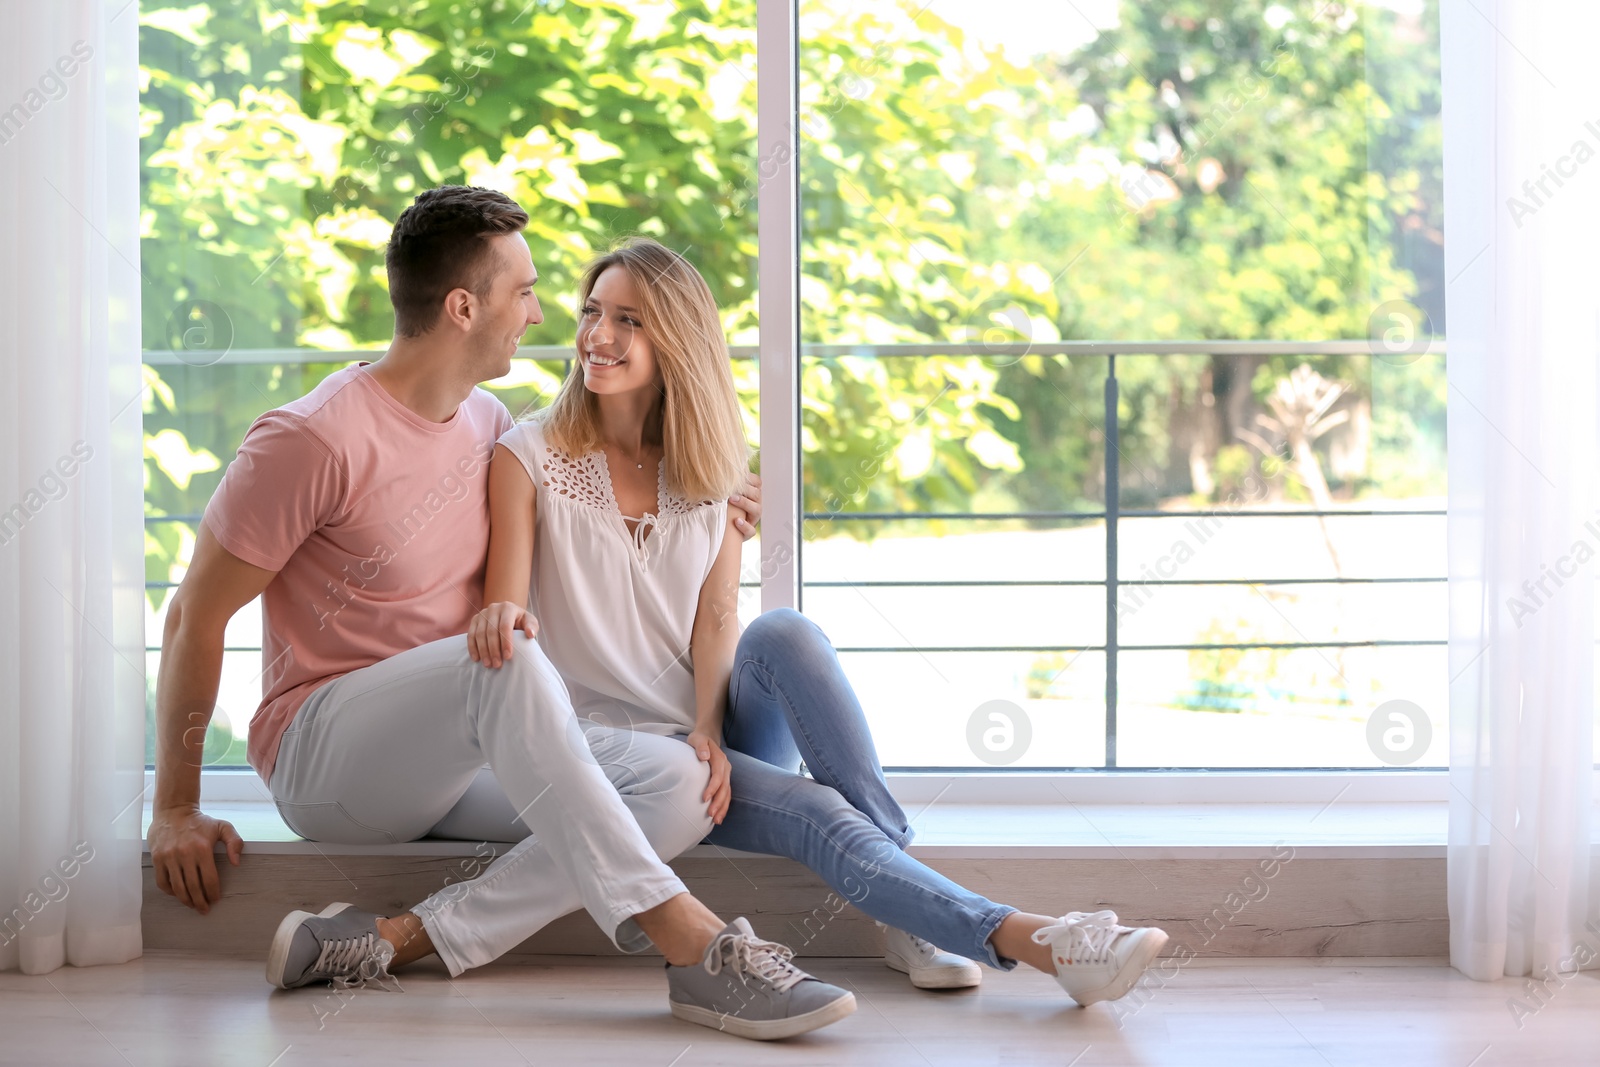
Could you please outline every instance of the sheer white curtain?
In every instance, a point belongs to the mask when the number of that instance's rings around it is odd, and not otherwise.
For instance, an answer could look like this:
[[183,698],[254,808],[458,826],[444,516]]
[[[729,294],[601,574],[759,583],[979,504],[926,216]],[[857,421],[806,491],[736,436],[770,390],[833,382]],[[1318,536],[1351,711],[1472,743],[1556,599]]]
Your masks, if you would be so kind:
[[142,462],[139,337],[137,4],[124,0],[0,0],[0,968],[43,974],[60,966],[123,962],[140,954],[141,830],[145,682],[142,622]]
[[1442,8],[1448,367],[1451,796],[1448,865],[1452,964],[1477,979],[1571,971],[1600,959],[1590,864],[1595,668],[1595,579],[1600,570],[1596,364],[1600,357],[1600,104],[1594,43],[1600,36],[1600,5],[1559,0],[1444,0]]

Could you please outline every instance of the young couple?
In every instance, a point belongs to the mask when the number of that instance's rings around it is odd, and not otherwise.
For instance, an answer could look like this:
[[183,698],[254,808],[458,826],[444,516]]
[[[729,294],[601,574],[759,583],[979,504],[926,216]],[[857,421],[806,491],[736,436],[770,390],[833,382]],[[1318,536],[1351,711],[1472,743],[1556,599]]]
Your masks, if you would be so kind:
[[264,701],[251,723],[249,755],[290,828],[310,840],[383,844],[428,836],[515,843],[475,880],[447,887],[400,915],[377,915],[342,903],[285,917],[269,950],[266,975],[275,986],[357,985],[432,953],[455,975],[493,960],[560,915],[583,907],[621,950],[663,952],[672,1015],[753,1039],[784,1038],[830,1024],[854,1011],[853,994],[813,978],[741,918],[726,923],[693,897],[665,863],[698,842],[795,858],[889,930],[886,962],[925,989],[976,985],[976,960],[1007,970],[1022,961],[1052,976],[1081,1005],[1125,995],[1167,939],[1159,929],[1121,927],[1112,912],[1030,915],[968,891],[906,854],[911,828],[886,785],[864,715],[825,635],[794,611],[767,612],[740,635],[736,615],[740,546],[760,515],[718,311],[704,280],[683,258],[649,239],[630,240],[593,262],[581,281],[575,364],[552,406],[520,424],[479,383],[505,375],[525,330],[542,322],[522,209],[489,189],[447,187],[424,192],[397,220],[386,254],[397,335],[382,359],[336,372],[309,394],[256,420],[205,512],[192,563],[168,610],[157,697],[160,736],[151,852],[158,886],[203,913],[221,897],[212,847],[221,840],[236,865],[243,845],[232,827],[199,811],[199,752],[215,699],[227,619],[258,594],[264,601]]

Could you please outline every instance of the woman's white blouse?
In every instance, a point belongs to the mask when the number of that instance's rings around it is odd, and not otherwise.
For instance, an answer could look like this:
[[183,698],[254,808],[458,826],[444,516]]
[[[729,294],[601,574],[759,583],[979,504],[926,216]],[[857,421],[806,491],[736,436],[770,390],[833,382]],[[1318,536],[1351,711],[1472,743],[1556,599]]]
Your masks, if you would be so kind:
[[614,496],[605,453],[572,456],[549,445],[537,420],[519,423],[498,440],[523,463],[536,488],[536,525],[529,606],[539,622],[537,640],[566,683],[579,718],[661,734],[687,734],[695,724],[695,695],[690,643],[700,592],[720,548],[726,525],[727,501],[694,503],[668,490],[663,464],[658,465],[658,509],[641,517],[635,532],[630,532]]

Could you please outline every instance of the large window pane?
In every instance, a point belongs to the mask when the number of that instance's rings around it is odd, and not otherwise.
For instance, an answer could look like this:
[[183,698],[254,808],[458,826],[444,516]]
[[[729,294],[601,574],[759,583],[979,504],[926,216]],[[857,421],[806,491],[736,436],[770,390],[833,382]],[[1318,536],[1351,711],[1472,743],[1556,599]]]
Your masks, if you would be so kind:
[[[996,635],[1119,647],[1100,662],[1123,695],[1094,764],[1160,765],[1165,739],[1218,728],[1216,716],[1141,691],[1131,671],[1183,669],[1183,685],[1226,686],[1233,662],[1210,651],[1137,652],[1139,644],[1225,645],[1442,639],[1442,585],[1162,586],[1162,579],[1266,580],[1443,575],[1444,357],[1428,344],[1444,332],[1436,4],[1200,1],[1050,5],[994,0],[858,5],[837,0],[803,0],[800,7],[802,239],[806,509],[840,513],[806,525],[804,607],[822,623],[863,642],[897,629],[908,647],[994,648]],[[1287,698],[1255,709],[1283,723],[1253,735],[1252,765],[1215,746],[1189,745],[1183,765],[1331,766],[1335,755]],[[1106,590],[1097,606],[1084,587],[980,587],[994,574],[1102,571],[1109,537],[1128,593],[1161,603],[1105,634]],[[1378,694],[1434,685],[1435,660],[1378,655],[1359,653],[1393,676],[1336,688],[1339,716],[1367,718]],[[874,564],[906,573],[899,560],[939,560],[921,574],[928,597],[869,582],[850,543],[871,544]],[[1169,567],[1186,520],[1146,516],[1179,511],[1226,514],[1225,526]],[[1043,529],[1064,535],[1066,562],[1031,565]],[[869,704],[879,731],[926,729]],[[1301,654],[1243,658],[1255,670],[1301,663]],[[938,627],[916,616],[962,589]],[[1284,667],[1283,686],[1313,686],[1315,672]],[[899,659],[874,658],[859,669],[893,672]],[[993,523],[938,518],[938,513],[995,515]],[[984,766],[950,743],[955,768]],[[1240,508],[1286,513],[1280,518],[1230,517]],[[892,693],[893,679],[868,678],[857,686]],[[955,685],[941,700],[952,706],[971,696]],[[1103,516],[1109,484],[1122,517]],[[1135,342],[1171,344],[1164,354],[1143,353]],[[1080,344],[1129,341],[1115,354]],[[1153,699],[1174,722],[1139,711]],[[1039,765],[1089,765],[1062,755]]]

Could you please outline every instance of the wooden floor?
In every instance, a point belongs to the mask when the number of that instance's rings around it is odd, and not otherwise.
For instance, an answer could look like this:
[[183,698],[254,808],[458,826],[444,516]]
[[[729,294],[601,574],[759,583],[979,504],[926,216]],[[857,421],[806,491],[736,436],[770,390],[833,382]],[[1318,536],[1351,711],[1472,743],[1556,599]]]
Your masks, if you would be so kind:
[[855,990],[860,1008],[854,1016],[817,1034],[779,1044],[754,1044],[669,1018],[659,960],[550,957],[529,966],[490,966],[452,981],[435,960],[402,972],[403,992],[271,991],[257,963],[154,952],[126,966],[61,970],[41,978],[0,973],[0,1064],[283,1067],[318,1063],[564,1064],[684,1067],[713,1064],[946,1065],[1187,1065],[1353,1067],[1381,1064],[1468,1067],[1595,1064],[1600,983],[1593,971],[1528,996],[1521,979],[1476,984],[1437,960],[1194,960],[1152,985],[1142,999],[1084,1009],[1073,1008],[1050,980],[1034,972],[987,973],[981,990],[939,994],[919,992],[876,960],[822,959],[807,961],[812,972]]

